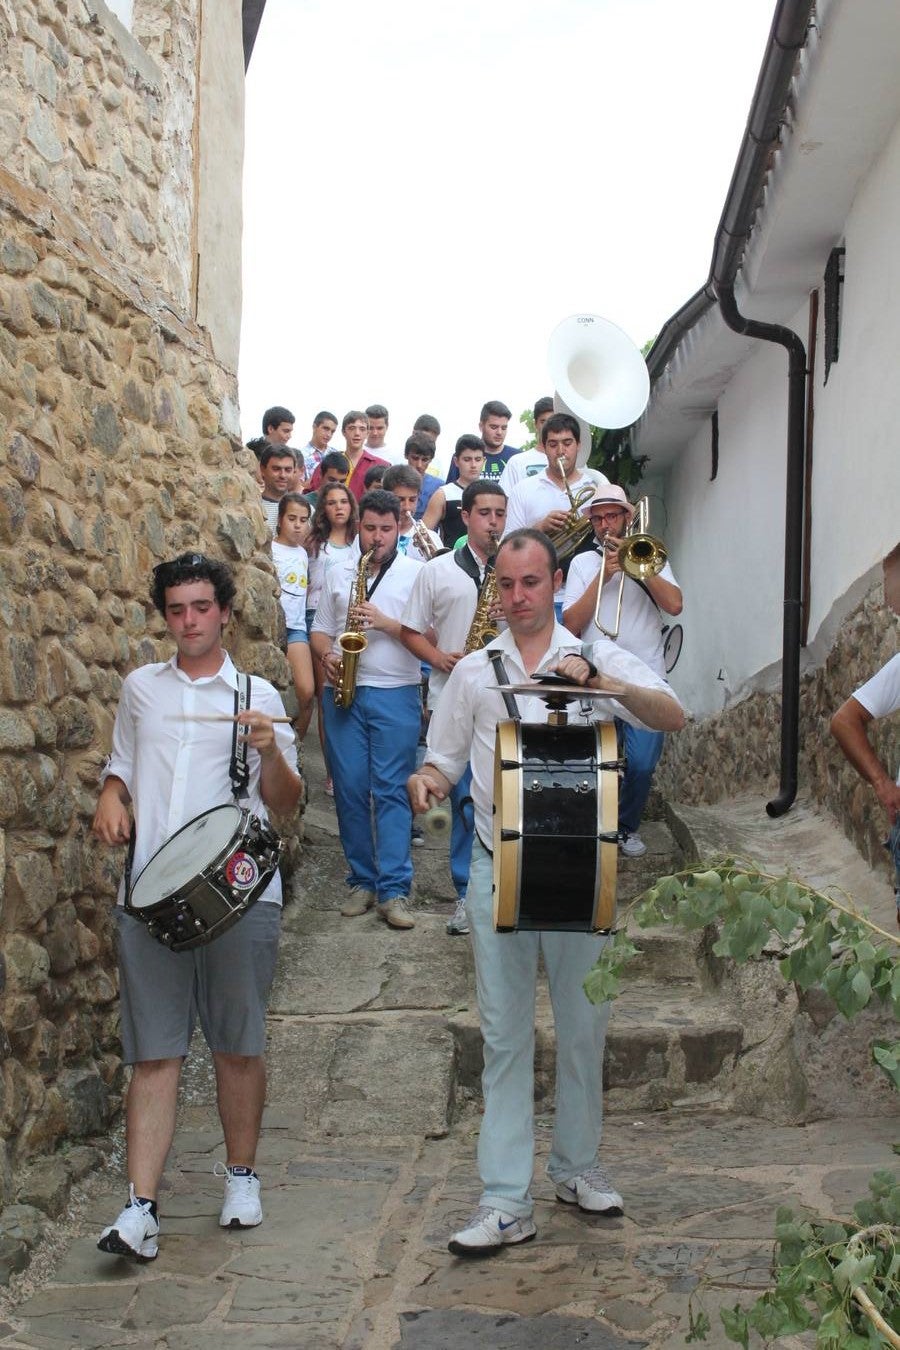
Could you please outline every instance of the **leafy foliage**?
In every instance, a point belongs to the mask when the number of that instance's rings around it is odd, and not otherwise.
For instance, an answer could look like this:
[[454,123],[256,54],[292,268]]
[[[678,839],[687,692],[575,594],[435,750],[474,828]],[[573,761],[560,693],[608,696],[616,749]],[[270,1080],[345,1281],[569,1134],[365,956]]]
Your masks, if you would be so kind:
[[[844,1017],[850,1019],[875,999],[888,1006],[900,1020],[900,938],[877,927],[846,900],[830,896],[787,875],[774,876],[738,859],[726,858],[662,878],[633,902],[626,912],[642,928],[665,923],[690,931],[714,925],[719,933],[712,952],[740,963],[768,954],[779,958],[780,972],[804,991],[816,986],[829,994]],[[881,1170],[869,1182],[870,1197],[854,1206],[855,1222],[808,1219],[782,1207],[776,1215],[773,1287],[749,1307],[737,1306],[719,1313],[728,1339],[747,1349],[751,1331],[768,1341],[814,1329],[818,1350],[864,1350],[900,1344],[900,1176]],[[622,923],[585,980],[585,992],[594,1003],[612,999],[618,994],[626,965],[639,952]],[[875,1060],[900,1092],[900,1042],[877,1041],[872,1052]],[[687,1342],[705,1341],[711,1325],[702,1306],[690,1304]]]

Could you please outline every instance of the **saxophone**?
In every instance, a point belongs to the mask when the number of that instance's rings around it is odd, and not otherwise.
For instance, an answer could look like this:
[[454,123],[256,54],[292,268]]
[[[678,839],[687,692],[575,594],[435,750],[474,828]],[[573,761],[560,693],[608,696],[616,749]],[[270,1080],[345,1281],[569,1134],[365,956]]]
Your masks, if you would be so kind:
[[497,637],[499,632],[495,621],[491,616],[499,598],[495,572],[495,556],[498,543],[497,536],[491,533],[490,537],[493,551],[486,564],[483,581],[479,591],[477,604],[464,645],[464,654],[469,654],[482,648]]
[[361,622],[352,618],[354,608],[365,603],[367,596],[367,572],[373,549],[361,556],[349,598],[345,630],[336,638],[341,651],[341,658],[333,690],[334,702],[337,707],[348,709],[354,700],[359,659],[368,644],[367,639],[361,630]]

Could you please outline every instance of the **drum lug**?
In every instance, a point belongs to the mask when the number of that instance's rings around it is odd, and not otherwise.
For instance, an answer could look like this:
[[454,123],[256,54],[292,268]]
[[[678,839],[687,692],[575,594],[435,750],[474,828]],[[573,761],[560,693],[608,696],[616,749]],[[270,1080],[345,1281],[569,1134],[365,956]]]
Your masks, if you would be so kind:
[[514,830],[503,828],[500,833],[501,841],[504,843],[517,841],[521,839],[521,832]]

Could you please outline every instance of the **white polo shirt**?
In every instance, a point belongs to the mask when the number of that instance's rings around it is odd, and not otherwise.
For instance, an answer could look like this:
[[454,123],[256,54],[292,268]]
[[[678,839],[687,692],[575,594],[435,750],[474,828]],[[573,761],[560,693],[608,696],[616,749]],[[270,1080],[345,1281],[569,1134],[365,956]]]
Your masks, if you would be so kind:
[[[499,484],[508,495],[517,484],[524,479],[533,477],[547,468],[548,458],[545,452],[536,449],[521,452],[507,463],[500,476]],[[608,478],[601,472],[585,466],[582,470],[584,478],[598,485],[605,485],[609,483]]]
[[[490,652],[500,651],[508,679],[513,684],[531,684],[512,634],[508,629],[482,650],[464,657],[449,675],[442,698],[430,722],[425,761],[435,766],[453,783],[458,781],[471,759],[475,826],[481,840],[491,847],[496,723],[509,717],[490,662]],[[611,678],[674,695],[667,685],[637,658],[604,638],[593,646],[591,658],[595,665]],[[567,655],[581,654],[582,643],[559,624],[555,624],[548,649],[535,673],[548,673]],[[595,701],[592,721],[610,721],[616,716],[639,728],[645,725],[615,699],[604,699]],[[523,722],[547,723],[547,708],[539,697],[515,695]]]
[[[629,577],[625,577],[622,595],[622,610],[617,645],[636,655],[658,675],[665,678],[666,674],[660,610],[638,583]],[[577,555],[572,561],[565,584],[564,609],[568,608],[580,598],[599,572],[602,560],[599,550]],[[621,573],[605,581],[601,603],[601,622],[608,631],[614,628],[621,578]],[[583,641],[594,642],[603,636],[592,620],[581,634]],[[677,586],[676,578],[667,562],[659,574],[661,578]]]
[[[132,798],[136,832],[132,877],[134,881],[155,852],[180,828],[209,809],[234,802],[229,774],[234,723],[187,719],[222,714],[232,717],[237,683],[235,666],[223,651],[223,664],[215,675],[192,680],[177,666],[177,653],[169,662],[148,664],[125,678],[115,719],[112,752],[101,781],[112,775],[122,779]],[[250,675],[250,707],[273,717],[286,716],[280,694],[267,680]],[[261,760],[258,751],[248,749],[249,793],[240,803],[264,821],[268,817],[260,792]],[[288,766],[296,772],[297,758],[293,732],[288,724],[274,726],[276,742]],[[282,892],[278,870],[260,899],[280,903]],[[198,872],[212,859],[197,858]],[[124,903],[124,877],[119,892],[119,904]]]
[[[391,688],[419,684],[421,679],[420,661],[398,640],[379,630],[366,629],[367,646],[359,658],[357,685],[381,688]],[[333,639],[332,651],[341,654],[336,639],[346,628],[350,596],[355,586],[359,559],[333,567],[326,576],[311,632],[323,632]],[[390,618],[400,620],[416,578],[423,565],[398,553],[372,596],[372,603]],[[371,590],[375,576],[369,576],[367,589]]]

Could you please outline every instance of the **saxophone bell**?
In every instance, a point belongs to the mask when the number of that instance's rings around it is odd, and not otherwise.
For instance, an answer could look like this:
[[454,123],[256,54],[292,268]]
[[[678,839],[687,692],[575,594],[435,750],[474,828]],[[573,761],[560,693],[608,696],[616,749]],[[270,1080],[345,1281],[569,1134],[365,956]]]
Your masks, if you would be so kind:
[[349,598],[345,631],[338,636],[337,642],[341,652],[341,656],[333,691],[335,706],[348,710],[354,699],[360,657],[368,645],[368,641],[361,629],[361,621],[353,616],[356,607],[365,603],[367,597],[366,582],[369,564],[375,550],[371,549],[361,557]]

